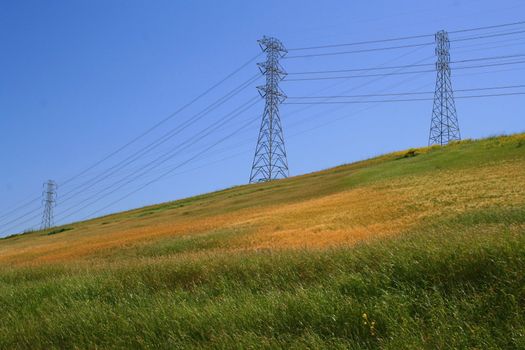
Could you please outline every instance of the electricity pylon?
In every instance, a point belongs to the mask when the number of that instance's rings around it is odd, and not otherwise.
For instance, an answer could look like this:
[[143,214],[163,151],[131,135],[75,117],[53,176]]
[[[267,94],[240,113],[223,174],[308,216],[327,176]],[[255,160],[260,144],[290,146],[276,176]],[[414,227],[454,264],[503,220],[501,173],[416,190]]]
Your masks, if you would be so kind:
[[266,61],[258,64],[261,73],[266,77],[266,81],[265,85],[257,87],[262,98],[265,98],[265,105],[250,176],[250,183],[269,181],[280,178],[284,178],[288,177],[289,173],[283,133],[279,110],[279,106],[286,98],[286,96],[279,87],[279,83],[286,75],[286,73],[278,61],[288,52],[277,38],[264,36],[258,43],[266,54]]
[[435,51],[437,58],[436,67],[437,75],[431,122],[429,140],[429,145],[445,145],[452,141],[461,139],[451,80],[450,57],[449,48],[450,50],[450,43],[447,32],[443,30],[436,33],[435,37],[436,45]]
[[49,180],[43,184],[42,201],[44,208],[41,224],[41,229],[46,229],[52,227],[54,224],[53,209],[56,203],[57,189],[57,184],[53,180]]

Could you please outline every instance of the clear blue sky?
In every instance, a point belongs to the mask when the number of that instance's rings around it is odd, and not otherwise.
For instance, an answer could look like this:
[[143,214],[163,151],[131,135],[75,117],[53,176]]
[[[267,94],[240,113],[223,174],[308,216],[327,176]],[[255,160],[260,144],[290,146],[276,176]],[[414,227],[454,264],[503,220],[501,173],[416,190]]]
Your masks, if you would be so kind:
[[[173,112],[261,51],[255,41],[263,35],[276,36],[289,48],[433,33],[441,29],[452,30],[525,20],[525,4],[522,0],[362,1],[127,1],[105,0],[81,1],[20,1],[0,1],[0,129],[1,135],[0,214],[38,195],[45,180],[53,179],[60,183],[99,160]],[[291,176],[370,157],[390,151],[426,145],[432,102],[419,102],[369,105],[318,105],[310,107],[288,105],[281,108]],[[247,182],[259,126],[256,122],[174,173],[98,213],[103,214],[198,194]],[[255,84],[197,123],[131,165],[63,204],[61,196],[172,129],[257,72],[254,62],[212,93],[147,136],[86,174],[80,179],[59,189],[57,214],[140,169],[152,159],[187,139],[257,94]],[[518,96],[476,100],[460,100],[456,102],[462,137],[469,138],[524,131],[525,98]],[[435,73],[414,75],[321,82],[283,82],[282,87],[288,96],[339,94],[362,94],[434,90]],[[312,70],[345,69],[434,62],[433,46],[317,58],[283,60],[283,66],[288,72]],[[81,219],[184,161],[237,128],[248,120],[261,115],[263,105],[259,103],[216,132],[152,172],[58,223]],[[452,43],[451,60],[525,53],[525,33],[507,37]],[[453,71],[454,89],[503,85],[525,84],[523,65]],[[0,235],[8,233],[2,225],[27,211],[40,211],[38,202],[0,221]],[[10,233],[38,226],[38,218],[11,229]],[[495,33],[511,30],[504,28],[486,32]]]

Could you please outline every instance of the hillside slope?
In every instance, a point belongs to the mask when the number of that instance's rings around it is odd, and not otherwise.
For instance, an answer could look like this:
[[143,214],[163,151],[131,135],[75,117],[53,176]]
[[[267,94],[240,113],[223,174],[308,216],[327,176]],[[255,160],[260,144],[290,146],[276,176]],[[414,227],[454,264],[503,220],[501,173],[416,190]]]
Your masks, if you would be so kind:
[[525,134],[399,152],[320,172],[274,182],[233,188],[209,194],[112,215],[42,232],[35,232],[0,240],[0,304],[5,312],[0,315],[0,348],[130,348],[199,348],[203,347],[226,348],[326,347],[333,348],[525,348],[525,336]]

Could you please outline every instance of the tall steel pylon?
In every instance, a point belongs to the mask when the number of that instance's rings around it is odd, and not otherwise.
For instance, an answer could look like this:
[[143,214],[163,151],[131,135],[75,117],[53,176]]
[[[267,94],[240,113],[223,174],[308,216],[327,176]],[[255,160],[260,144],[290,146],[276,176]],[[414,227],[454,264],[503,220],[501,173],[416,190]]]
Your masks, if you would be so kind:
[[266,61],[258,64],[261,73],[266,77],[266,81],[265,85],[257,87],[261,97],[265,99],[265,105],[253,162],[250,177],[250,183],[269,181],[280,178],[284,178],[288,177],[289,173],[283,133],[279,110],[279,106],[287,97],[279,87],[279,83],[286,75],[286,73],[278,61],[286,55],[287,51],[278,39],[264,36],[258,42],[262,49],[266,54]]
[[56,203],[57,189],[57,184],[53,180],[49,180],[43,184],[42,201],[44,208],[41,224],[41,229],[46,229],[52,227],[54,223],[53,209]]
[[436,45],[435,51],[437,58],[436,67],[437,75],[434,99],[429,139],[429,145],[444,145],[452,141],[461,139],[451,80],[450,57],[449,48],[450,50],[450,43],[447,32],[443,30],[436,33],[435,37]]

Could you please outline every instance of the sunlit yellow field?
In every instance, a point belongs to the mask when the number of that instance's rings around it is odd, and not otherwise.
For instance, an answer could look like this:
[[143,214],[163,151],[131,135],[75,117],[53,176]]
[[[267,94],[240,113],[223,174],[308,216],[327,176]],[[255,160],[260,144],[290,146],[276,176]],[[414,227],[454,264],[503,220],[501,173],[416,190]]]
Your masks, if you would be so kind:
[[[467,166],[448,167],[445,162],[442,166],[412,174],[408,171],[401,176],[381,178],[381,167],[393,162],[395,167],[404,163],[408,168],[420,157],[426,157],[443,151],[435,148],[418,150],[419,156],[403,159],[402,152],[322,172],[268,184],[238,187],[195,199],[184,200],[106,217],[71,225],[74,229],[53,235],[35,233],[2,242],[0,246],[0,264],[37,264],[79,260],[110,255],[115,250],[150,244],[155,242],[178,237],[212,235],[223,232],[238,232],[228,237],[227,243],[210,249],[217,251],[255,250],[260,249],[317,248],[352,245],[360,241],[372,238],[393,236],[419,226],[436,217],[461,214],[470,210],[494,207],[512,207],[525,202],[525,156],[511,159],[495,159],[476,165],[475,170]],[[377,163],[379,179],[364,184],[352,183],[354,175],[369,171]],[[521,142],[525,137],[518,135],[502,139],[501,143]],[[456,148],[469,147],[468,143],[451,146]]]
[[258,348],[421,349],[426,348],[525,349],[525,134],[521,134],[474,141],[468,140],[446,146],[404,151],[281,181],[244,186],[116,214],[47,230],[16,235],[0,240],[0,348],[46,349],[53,348],[204,348],[233,349]]

